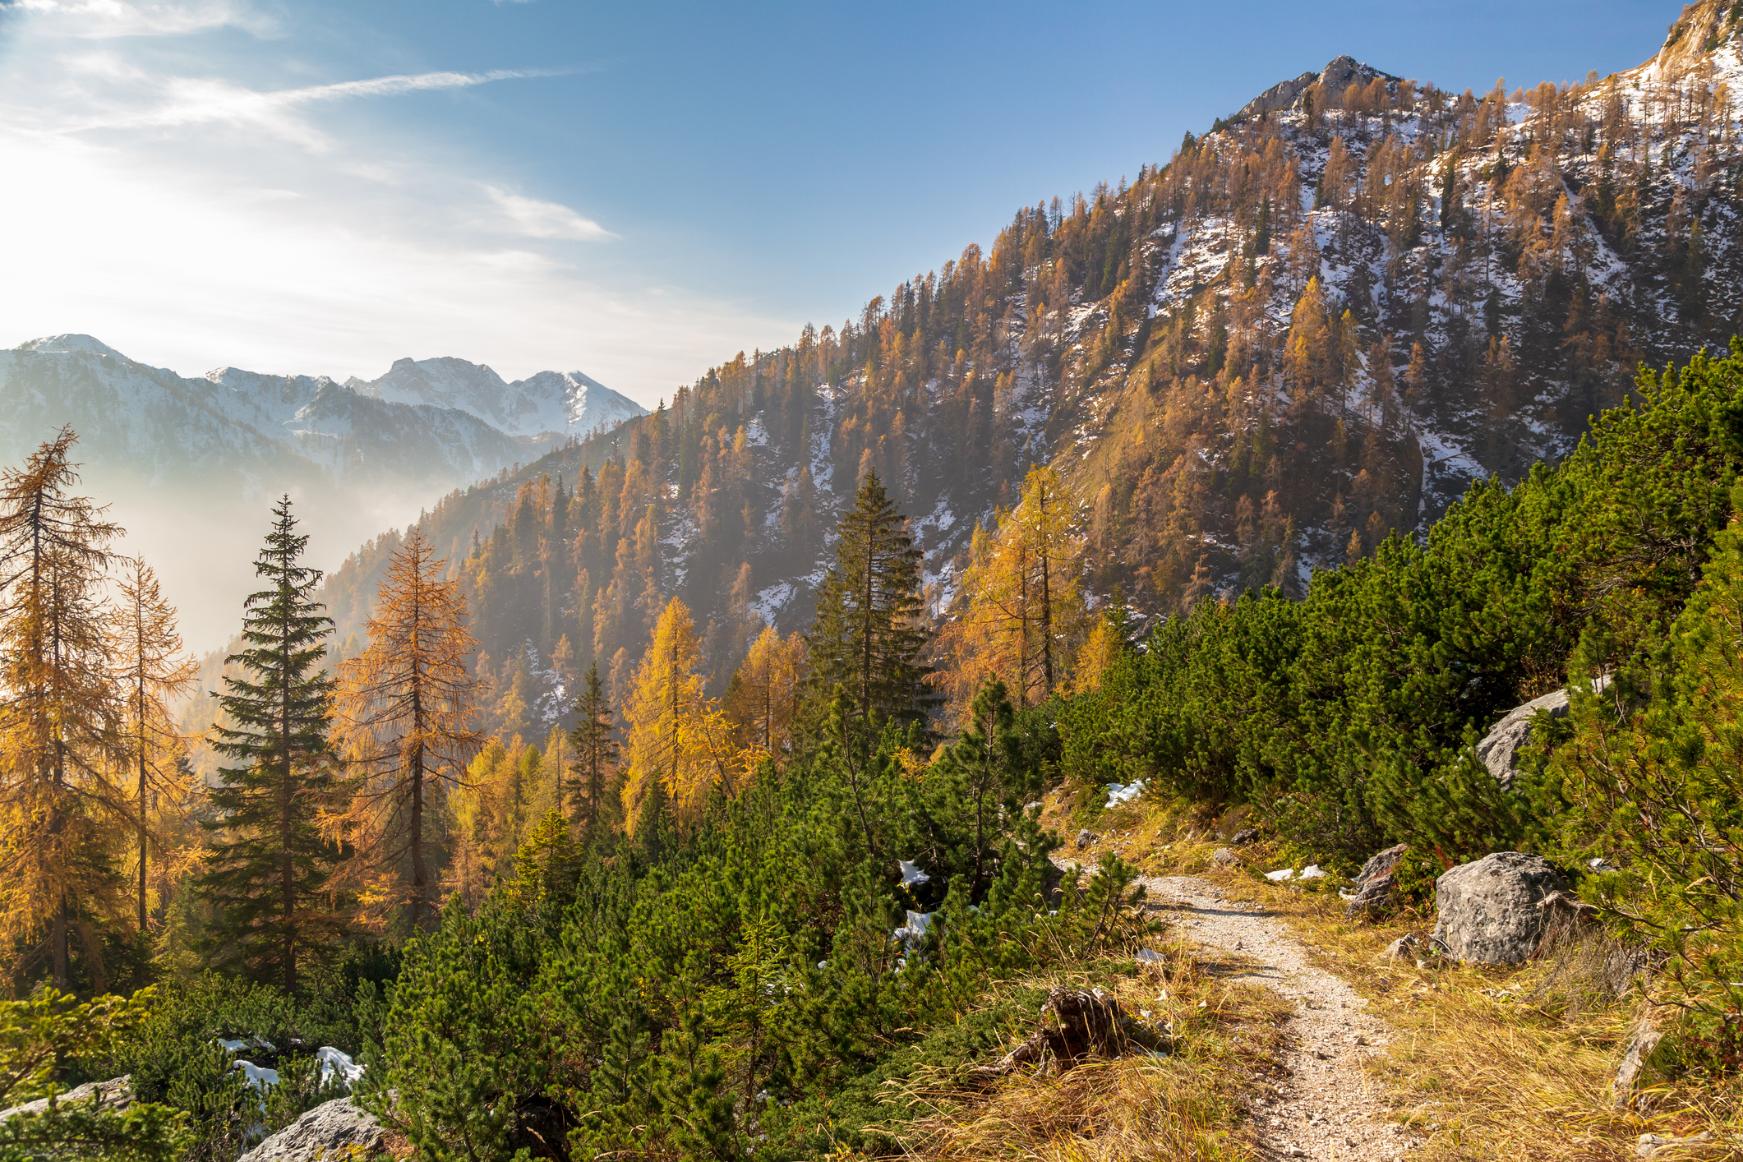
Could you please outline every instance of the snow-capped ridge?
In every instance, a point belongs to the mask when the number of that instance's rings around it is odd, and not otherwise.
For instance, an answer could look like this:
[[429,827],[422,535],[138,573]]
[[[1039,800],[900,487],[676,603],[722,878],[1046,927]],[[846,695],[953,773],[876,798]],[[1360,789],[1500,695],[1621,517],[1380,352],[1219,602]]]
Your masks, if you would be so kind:
[[580,371],[544,371],[514,382],[505,381],[494,369],[451,356],[426,359],[400,358],[377,380],[350,379],[346,386],[366,396],[408,404],[432,403],[466,412],[515,437],[551,445],[554,441],[587,435],[645,413],[644,408]]
[[16,350],[47,354],[62,353],[80,353],[117,358],[124,358],[120,353],[89,334],[79,333],[66,333],[29,340],[20,344]]
[[1661,66],[1671,66],[1711,54],[1729,45],[1734,45],[1743,34],[1743,0],[1700,0],[1687,6],[1671,28],[1663,45],[1655,59]]

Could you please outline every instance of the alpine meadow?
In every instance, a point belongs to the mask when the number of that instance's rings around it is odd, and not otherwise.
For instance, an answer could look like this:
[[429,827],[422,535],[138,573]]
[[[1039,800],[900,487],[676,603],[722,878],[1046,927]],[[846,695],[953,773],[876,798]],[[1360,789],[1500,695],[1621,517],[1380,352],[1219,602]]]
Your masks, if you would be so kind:
[[[455,0],[352,6],[336,0],[0,0],[0,234],[9,257],[0,315],[46,335],[0,351],[0,1162],[969,1162],[1743,1159],[1743,0],[1294,5],[962,4],[915,11]],[[988,235],[922,274],[901,271],[967,221]],[[1574,72],[1574,81],[1467,83],[1505,68]],[[1068,196],[1069,182],[1123,157],[1136,171]],[[1458,81],[1445,87],[1361,63],[1355,52]]]

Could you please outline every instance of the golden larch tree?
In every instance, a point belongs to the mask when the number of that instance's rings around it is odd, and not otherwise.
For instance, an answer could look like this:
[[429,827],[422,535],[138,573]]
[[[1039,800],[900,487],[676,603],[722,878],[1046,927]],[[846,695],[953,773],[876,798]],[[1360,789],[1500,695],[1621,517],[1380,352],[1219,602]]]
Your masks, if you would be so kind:
[[699,665],[701,651],[691,614],[682,601],[673,597],[660,614],[649,646],[636,670],[625,710],[627,762],[622,793],[626,826],[632,833],[656,780],[680,816],[694,818],[717,782],[732,790],[727,722],[717,703],[706,695]]
[[1085,542],[1074,526],[1076,508],[1054,468],[1037,466],[1029,471],[1017,506],[999,514],[993,529],[978,528],[971,541],[970,562],[962,577],[963,609],[941,636],[954,663],[939,674],[956,707],[965,710],[982,684],[991,677],[1002,680],[1021,706],[1045,699],[1065,684],[1067,664],[1085,628],[1085,608],[1078,581]]
[[119,733],[124,711],[112,673],[113,620],[104,598],[116,557],[109,546],[120,531],[90,499],[76,494],[78,468],[69,458],[76,436],[69,427],[38,448],[21,467],[0,471],[0,934],[11,947],[32,954],[46,949],[52,982],[63,990],[71,986],[72,939],[76,931],[94,967],[99,967],[96,924],[125,914],[118,821],[126,815],[126,796],[112,780],[120,765]]
[[755,638],[729,684],[724,704],[725,713],[733,728],[740,753],[740,767],[749,771],[765,757],[782,756],[791,746],[793,725],[798,708],[806,654],[804,637],[796,633],[783,637],[770,625]]
[[122,741],[132,779],[136,856],[136,906],[138,930],[146,932],[149,922],[149,850],[153,843],[154,820],[163,813],[183,808],[191,793],[192,781],[187,774],[184,739],[174,723],[174,704],[191,690],[198,673],[198,662],[186,654],[177,628],[177,613],[163,595],[155,572],[142,559],[128,559],[118,582],[115,636],[116,675],[124,692],[126,712]]
[[367,629],[368,644],[363,653],[341,665],[337,707],[342,750],[354,773],[349,804],[336,824],[353,852],[349,874],[375,905],[377,923],[403,916],[415,932],[435,919],[437,877],[432,866],[432,835],[446,791],[460,782],[480,740],[472,725],[476,685],[470,664],[475,643],[465,624],[465,602],[456,584],[442,577],[442,564],[421,532],[415,528],[392,557]]

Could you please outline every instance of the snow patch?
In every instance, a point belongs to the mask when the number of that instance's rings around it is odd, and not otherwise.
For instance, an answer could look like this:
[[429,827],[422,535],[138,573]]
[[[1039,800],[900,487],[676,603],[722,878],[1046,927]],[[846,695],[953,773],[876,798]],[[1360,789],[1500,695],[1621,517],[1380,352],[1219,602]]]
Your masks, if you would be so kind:
[[1105,807],[1110,808],[1123,804],[1135,801],[1144,791],[1146,784],[1145,780],[1140,779],[1128,784],[1110,784]]

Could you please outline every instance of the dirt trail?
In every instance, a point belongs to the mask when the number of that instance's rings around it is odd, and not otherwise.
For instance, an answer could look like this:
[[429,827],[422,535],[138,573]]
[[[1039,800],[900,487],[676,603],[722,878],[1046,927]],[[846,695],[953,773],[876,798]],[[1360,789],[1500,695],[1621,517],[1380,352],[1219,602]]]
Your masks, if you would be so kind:
[[1231,900],[1209,881],[1191,876],[1142,877],[1149,903],[1193,942],[1211,951],[1229,954],[1227,962],[1211,961],[1210,969],[1225,979],[1255,981],[1275,990],[1295,1006],[1287,1024],[1282,1077],[1258,1096],[1251,1107],[1263,1158],[1363,1162],[1403,1158],[1412,1145],[1408,1132],[1388,1120],[1383,1102],[1372,1093],[1362,1063],[1385,1045],[1390,1032],[1381,1020],[1367,1011],[1367,1002],[1341,978],[1315,966],[1283,921],[1262,905]]

